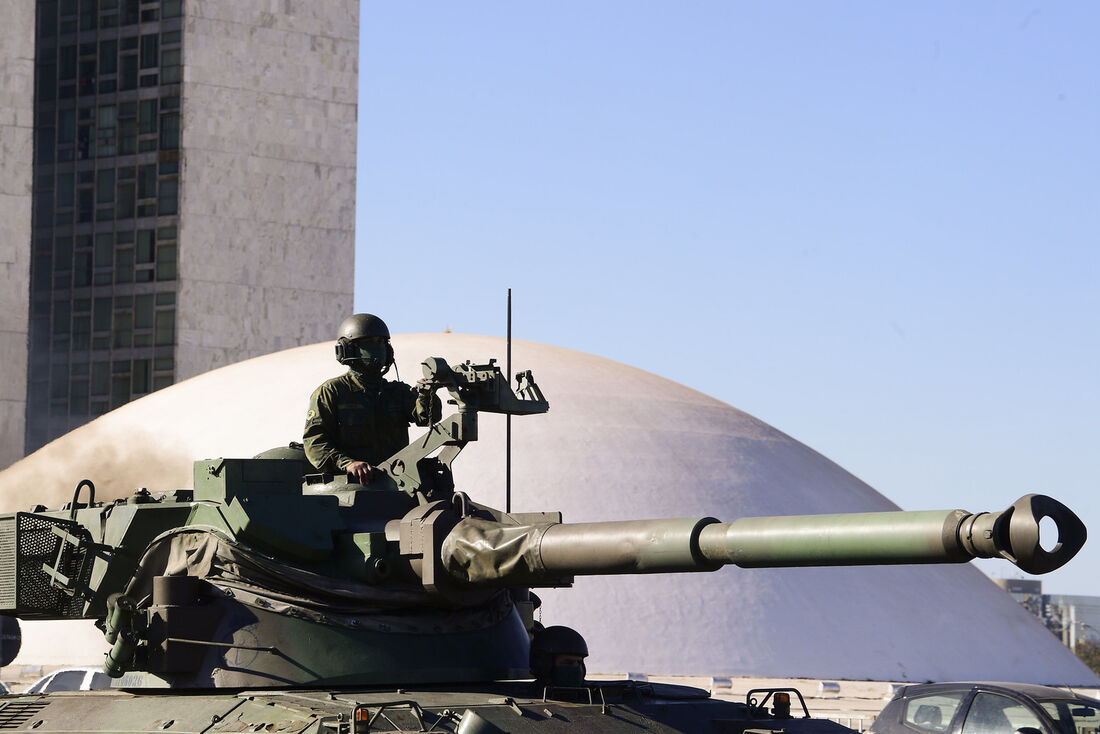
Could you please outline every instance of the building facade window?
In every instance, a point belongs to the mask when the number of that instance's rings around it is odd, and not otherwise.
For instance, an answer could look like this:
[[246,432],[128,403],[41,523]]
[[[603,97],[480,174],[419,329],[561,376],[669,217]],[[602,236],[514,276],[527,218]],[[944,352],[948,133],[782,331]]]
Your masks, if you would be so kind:
[[133,0],[37,0],[36,27],[33,248],[26,449],[30,451],[93,417],[173,382],[179,205],[180,81],[184,53],[182,33],[182,3]]

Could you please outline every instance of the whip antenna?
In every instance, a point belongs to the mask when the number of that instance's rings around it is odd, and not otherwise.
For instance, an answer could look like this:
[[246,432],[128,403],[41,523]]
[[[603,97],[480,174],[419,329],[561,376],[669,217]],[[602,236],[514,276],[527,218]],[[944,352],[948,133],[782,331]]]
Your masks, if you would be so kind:
[[[506,414],[506,458],[505,475],[506,483],[505,510],[508,514],[511,511],[511,414]],[[511,288],[507,288],[507,325],[506,374],[510,390],[512,376],[511,352],[512,342],[512,307]]]

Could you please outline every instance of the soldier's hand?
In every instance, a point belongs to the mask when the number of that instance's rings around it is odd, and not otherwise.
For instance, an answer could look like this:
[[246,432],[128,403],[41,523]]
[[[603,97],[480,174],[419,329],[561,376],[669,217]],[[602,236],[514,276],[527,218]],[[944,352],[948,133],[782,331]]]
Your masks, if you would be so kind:
[[368,484],[372,481],[375,470],[370,464],[364,461],[354,461],[346,467],[346,471],[349,477],[361,484]]
[[428,423],[432,424],[439,419],[439,411],[435,408],[437,401],[434,394],[435,390],[439,387],[437,383],[426,378],[422,378],[418,380],[414,389],[417,396],[417,400],[418,410],[422,410],[426,414]]

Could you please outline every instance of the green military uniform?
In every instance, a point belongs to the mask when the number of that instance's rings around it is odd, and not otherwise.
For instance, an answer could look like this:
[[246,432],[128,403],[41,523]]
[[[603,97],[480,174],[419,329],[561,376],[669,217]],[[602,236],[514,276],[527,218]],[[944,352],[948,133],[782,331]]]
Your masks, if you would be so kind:
[[409,423],[424,426],[429,423],[429,398],[435,417],[439,416],[440,400],[428,394],[420,398],[414,388],[403,382],[388,381],[350,370],[345,374],[327,381],[312,393],[303,439],[306,454],[311,463],[323,473],[340,473],[353,461],[365,461],[373,467],[409,444]]

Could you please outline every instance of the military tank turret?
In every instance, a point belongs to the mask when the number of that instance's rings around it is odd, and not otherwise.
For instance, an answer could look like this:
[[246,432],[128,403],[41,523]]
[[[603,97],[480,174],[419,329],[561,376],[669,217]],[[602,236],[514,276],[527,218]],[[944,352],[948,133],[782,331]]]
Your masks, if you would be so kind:
[[[495,363],[450,365],[438,358],[422,363],[426,384],[447,391],[456,410],[381,465],[370,485],[351,484],[346,477],[312,474],[298,446],[271,451],[251,459],[222,458],[195,462],[193,487],[155,496],[144,490],[112,503],[96,503],[92,482],[81,480],[68,507],[0,515],[0,614],[26,619],[94,619],[111,647],[103,667],[124,693],[99,695],[92,715],[73,697],[15,697],[0,705],[0,728],[93,731],[462,731],[742,731],[747,728],[827,731],[839,725],[789,715],[789,693],[771,691],[744,704],[712,699],[699,689],[621,682],[586,683],[532,670],[532,650],[577,659],[587,652],[566,633],[550,633],[534,620],[538,601],[531,588],[568,586],[577,575],[715,571],[725,564],[753,567],[965,562],[976,557],[1002,557],[1031,573],[1044,573],[1065,564],[1085,542],[1085,527],[1071,511],[1048,496],[1028,495],[1000,513],[896,512],[738,519],[727,524],[710,517],[568,524],[556,513],[507,513],[477,503],[476,488],[456,488],[450,467],[465,445],[477,439],[479,413],[538,414],[550,407],[530,372],[518,374],[514,391]],[[1053,518],[1060,537],[1048,551],[1040,542],[1039,521]]]

